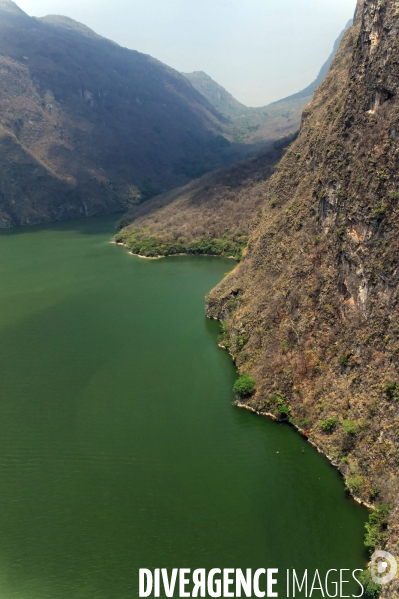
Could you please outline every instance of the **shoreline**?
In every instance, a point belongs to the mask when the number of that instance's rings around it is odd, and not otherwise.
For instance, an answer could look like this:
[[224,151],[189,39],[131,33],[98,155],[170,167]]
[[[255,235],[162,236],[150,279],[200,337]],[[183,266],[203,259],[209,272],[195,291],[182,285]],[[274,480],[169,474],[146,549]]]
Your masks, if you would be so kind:
[[[338,462],[336,460],[320,447],[306,435],[304,430],[299,427],[299,426],[289,422],[280,421],[274,414],[267,412],[261,412],[250,406],[238,400],[232,403],[240,409],[243,409],[251,412],[259,416],[269,418],[277,422],[285,423],[294,427],[306,440],[306,442],[313,446],[319,453],[327,458],[333,467],[337,469],[345,482],[345,478],[340,470]],[[375,510],[375,506],[363,500],[349,491],[348,495],[357,503],[373,511]]]
[[[164,258],[166,257],[164,256],[157,256],[153,257],[149,256],[145,256],[138,254],[132,253],[134,252],[129,251],[128,254],[139,258],[141,259],[154,260],[158,260]],[[125,245],[123,244],[118,244],[121,245]]]
[[[188,253],[177,253],[165,255],[151,256],[146,256],[129,251],[128,253],[133,256],[144,259],[156,260],[176,256],[200,256],[220,258],[231,259],[238,263],[234,256],[224,256],[216,254],[210,254]],[[109,242],[115,245],[122,246],[128,249],[128,247],[124,243],[113,240]]]
[[[332,466],[337,469],[345,482],[347,481],[339,468],[339,463],[331,456],[306,435],[305,431],[295,424],[287,422],[289,425],[293,426],[306,441],[308,443],[316,449],[318,453],[326,457]],[[173,256],[205,256],[221,258],[236,259],[232,256],[226,257],[225,256],[206,254],[200,254],[178,253],[165,256],[157,256],[153,257],[136,254],[129,250],[129,254],[138,258],[152,260],[156,260]],[[275,415],[269,412],[262,412],[238,400],[232,403],[238,408],[249,411],[259,416],[266,417],[276,422],[281,422]],[[375,506],[355,495],[348,489],[348,495],[357,503],[373,511],[375,510]],[[111,241],[110,243],[126,247],[128,246],[121,242]],[[226,347],[219,343],[218,346],[222,349],[229,351]],[[213,318],[214,320],[218,320],[217,318]]]

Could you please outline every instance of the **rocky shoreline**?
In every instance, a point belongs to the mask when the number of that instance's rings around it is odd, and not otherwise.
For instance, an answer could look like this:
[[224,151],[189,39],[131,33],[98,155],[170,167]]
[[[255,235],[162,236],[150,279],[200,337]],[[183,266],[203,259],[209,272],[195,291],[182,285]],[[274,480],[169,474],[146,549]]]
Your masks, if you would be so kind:
[[[305,430],[301,429],[298,425],[289,423],[286,423],[292,426],[305,438],[307,443],[314,447],[319,453],[325,456],[334,467],[338,470],[345,480],[345,476],[339,468],[339,463],[330,455],[308,437]],[[252,412],[259,416],[270,418],[276,422],[284,422],[270,412],[262,412],[237,399],[233,405],[237,406],[239,409],[243,409]],[[371,510],[375,510],[375,505],[369,503],[354,494],[348,489],[348,493],[353,500]]]

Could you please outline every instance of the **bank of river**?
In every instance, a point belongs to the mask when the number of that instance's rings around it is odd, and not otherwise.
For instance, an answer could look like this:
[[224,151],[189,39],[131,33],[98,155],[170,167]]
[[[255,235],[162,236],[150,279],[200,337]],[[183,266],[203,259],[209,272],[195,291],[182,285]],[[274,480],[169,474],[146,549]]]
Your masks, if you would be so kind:
[[233,260],[186,256],[144,261],[129,255],[127,249],[111,244],[114,220],[108,217],[0,232],[0,369],[0,599],[135,599],[138,595],[138,568],[215,568],[355,568],[364,566],[363,531],[367,511],[345,496],[341,476],[291,428],[232,407],[235,370],[228,354],[217,347],[218,323],[204,319],[204,296],[234,264]]

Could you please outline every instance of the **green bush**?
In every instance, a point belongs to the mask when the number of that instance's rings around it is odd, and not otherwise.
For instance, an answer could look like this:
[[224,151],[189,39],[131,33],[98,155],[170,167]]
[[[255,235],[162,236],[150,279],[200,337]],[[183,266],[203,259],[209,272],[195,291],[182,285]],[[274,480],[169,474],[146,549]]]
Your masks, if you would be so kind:
[[342,426],[343,432],[345,436],[353,436],[357,434],[359,430],[359,428],[357,424],[353,421],[349,419],[342,421]]
[[347,485],[347,489],[349,489],[352,493],[357,494],[360,492],[363,485],[363,477],[359,475],[355,475],[353,476],[348,478]]
[[364,588],[364,592],[363,599],[377,599],[380,597],[382,590],[382,586],[374,583],[372,579],[371,574],[369,570],[364,570],[359,576],[359,580]]
[[241,376],[234,384],[233,391],[244,397],[251,395],[256,389],[256,382],[248,373]]
[[330,432],[334,430],[339,421],[340,420],[336,417],[332,417],[332,418],[326,420],[322,422],[321,426],[323,431],[326,432]]
[[226,349],[231,346],[230,345],[229,334],[229,330],[226,322],[221,320],[220,325],[220,330],[221,332],[218,337],[218,343],[223,345]]
[[382,504],[370,513],[368,522],[365,525],[366,531],[364,545],[372,552],[377,548],[383,545],[387,535],[385,531],[387,524],[388,516],[392,507],[387,504]]
[[285,416],[289,416],[291,412],[291,407],[285,404],[283,400],[280,396],[276,394],[276,395],[272,396],[277,405],[277,408],[281,415]]
[[385,384],[384,389],[385,395],[388,400],[394,399],[395,401],[399,400],[399,389],[398,384],[390,381]]
[[378,202],[375,207],[371,215],[371,218],[381,221],[384,217],[386,213],[386,207],[381,204],[381,202]]
[[247,235],[236,235],[232,238],[227,237],[219,238],[201,238],[190,240],[183,238],[175,239],[167,235],[163,236],[159,235],[145,235],[144,231],[135,230],[130,232],[126,240],[126,244],[133,254],[138,254],[149,257],[164,256],[179,254],[215,255],[228,257],[232,256],[238,261],[242,260],[242,255],[248,241]]
[[238,347],[238,348],[242,349],[249,339],[249,337],[245,335],[237,335],[234,339],[236,344]]
[[346,366],[349,364],[350,354],[346,353],[340,356],[340,362],[342,366]]

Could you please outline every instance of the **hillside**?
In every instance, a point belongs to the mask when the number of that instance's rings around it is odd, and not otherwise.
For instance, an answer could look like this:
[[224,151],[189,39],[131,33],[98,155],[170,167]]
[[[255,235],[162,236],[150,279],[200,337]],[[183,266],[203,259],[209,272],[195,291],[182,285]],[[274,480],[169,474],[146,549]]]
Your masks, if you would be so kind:
[[286,139],[253,157],[234,165],[208,174],[184,187],[154,198],[134,208],[122,218],[121,224],[130,223],[117,234],[116,239],[119,243],[123,243],[134,253],[149,257],[186,253],[232,256],[239,260],[247,243],[253,218],[261,204],[268,185],[268,180],[274,171],[274,166],[281,158],[287,145],[292,139]]
[[[207,298],[207,316],[223,321],[223,344],[228,347],[241,373],[250,373],[258,384],[255,394],[240,398],[241,404],[262,414],[272,414],[295,425],[331,459],[345,477],[349,492],[375,507],[389,504],[389,516],[380,506],[369,523],[366,538],[368,548],[383,547],[395,555],[399,555],[399,440],[397,431],[399,414],[399,288],[398,284],[399,178],[397,165],[399,152],[399,37],[399,13],[395,1],[358,0],[354,25],[345,35],[327,77],[315,93],[314,100],[304,113],[299,137],[289,148],[270,182],[263,206],[242,261]],[[399,587],[396,581],[382,589],[382,597],[393,599],[399,597]]]
[[220,113],[229,118],[233,118],[240,117],[250,109],[237,100],[224,88],[203,71],[196,71],[191,73],[182,73],[192,84]]
[[51,16],[41,19],[31,18],[9,0],[0,0],[0,71],[2,84],[0,88],[0,227],[125,210],[130,205],[163,191],[183,184],[207,171],[242,157],[242,152],[238,146],[232,147],[222,134],[225,120],[192,86],[182,75],[149,56],[123,48],[99,36],[85,26],[65,17]]

